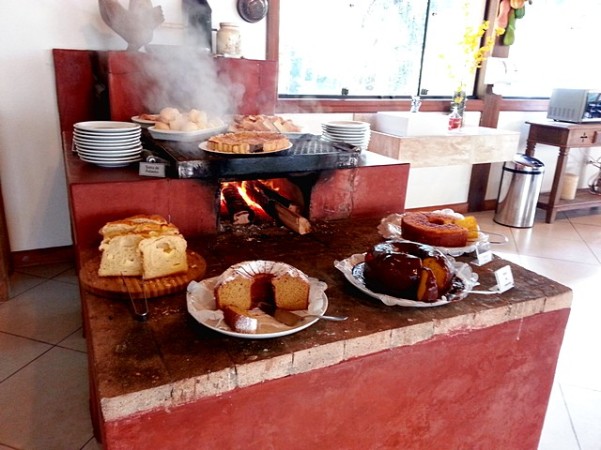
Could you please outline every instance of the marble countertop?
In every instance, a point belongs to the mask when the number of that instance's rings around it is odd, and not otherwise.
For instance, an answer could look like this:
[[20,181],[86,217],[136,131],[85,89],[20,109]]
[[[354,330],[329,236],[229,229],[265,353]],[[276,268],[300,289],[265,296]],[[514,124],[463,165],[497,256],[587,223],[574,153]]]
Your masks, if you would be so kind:
[[368,150],[409,163],[415,168],[460,165],[500,162],[511,160],[518,151],[520,133],[511,131],[482,127],[465,127],[440,134],[417,136],[399,136],[373,131],[372,132]]

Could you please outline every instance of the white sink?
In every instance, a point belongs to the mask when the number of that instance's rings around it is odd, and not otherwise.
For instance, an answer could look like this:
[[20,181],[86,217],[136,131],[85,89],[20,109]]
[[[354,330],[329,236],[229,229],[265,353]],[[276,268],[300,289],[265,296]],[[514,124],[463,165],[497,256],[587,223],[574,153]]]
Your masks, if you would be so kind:
[[435,136],[448,134],[448,115],[439,113],[423,113],[419,112],[415,113],[407,112],[390,111],[390,112],[377,112],[375,118],[374,130],[384,133],[391,134],[397,136]]

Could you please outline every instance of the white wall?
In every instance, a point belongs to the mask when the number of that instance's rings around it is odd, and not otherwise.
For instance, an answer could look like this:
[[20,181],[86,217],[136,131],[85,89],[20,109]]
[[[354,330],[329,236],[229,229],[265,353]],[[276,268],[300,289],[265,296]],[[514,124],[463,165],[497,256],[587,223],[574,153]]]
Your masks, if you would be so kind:
[[[125,41],[106,26],[100,17],[97,0],[22,0],[18,1],[0,0],[0,68],[0,174],[11,247],[12,252],[71,245],[67,196],[59,129],[54,80],[54,70],[51,52],[52,48],[111,50],[122,50],[126,48]],[[252,59],[265,59],[265,20],[255,24],[244,23],[236,13],[235,0],[216,1],[211,2],[214,29],[223,21],[237,22],[241,27],[243,56]],[[182,22],[181,1],[153,0],[154,5],[163,7],[165,22],[154,34],[153,44],[177,45],[183,43],[185,29]],[[128,0],[120,0],[122,5],[128,7]]]

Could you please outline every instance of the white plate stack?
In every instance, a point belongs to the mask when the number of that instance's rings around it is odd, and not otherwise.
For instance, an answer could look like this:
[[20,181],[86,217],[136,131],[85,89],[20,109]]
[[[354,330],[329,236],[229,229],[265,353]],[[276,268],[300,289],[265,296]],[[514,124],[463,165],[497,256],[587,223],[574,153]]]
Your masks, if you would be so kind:
[[76,151],[81,160],[103,167],[123,167],[141,160],[142,145],[140,140],[141,132],[141,126],[135,123],[111,121],[89,121],[74,124],[74,135],[73,140]]
[[370,124],[366,122],[356,121],[333,121],[322,124],[322,138],[327,141],[334,142],[338,142],[350,144],[359,147],[363,150],[366,150],[368,146],[370,138]]

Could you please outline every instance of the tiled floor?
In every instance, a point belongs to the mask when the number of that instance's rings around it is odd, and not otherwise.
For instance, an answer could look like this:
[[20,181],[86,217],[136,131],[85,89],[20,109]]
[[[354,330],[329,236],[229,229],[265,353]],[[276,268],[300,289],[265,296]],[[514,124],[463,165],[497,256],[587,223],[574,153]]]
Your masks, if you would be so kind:
[[[11,279],[11,299],[0,306],[0,450],[12,449],[43,450],[100,449],[93,437],[88,411],[88,395],[85,344],[82,336],[77,281],[72,267],[56,265],[19,271]],[[539,449],[544,450],[601,450],[601,360],[599,349],[601,342],[601,290],[598,285],[601,275],[601,211],[587,211],[583,213],[560,214],[555,224],[544,224],[541,214],[532,229],[517,229],[497,225],[492,220],[492,212],[477,213],[482,230],[506,235],[509,239],[508,244],[494,246],[494,251],[501,256],[569,286],[574,290],[574,299]]]

